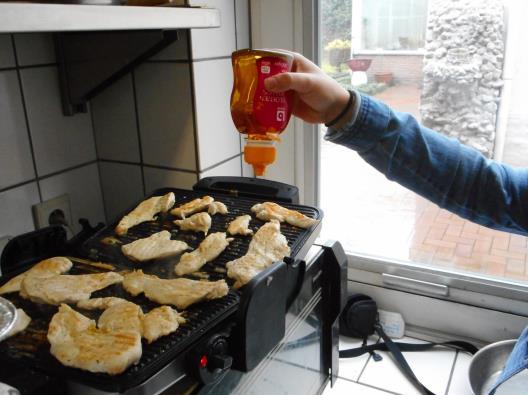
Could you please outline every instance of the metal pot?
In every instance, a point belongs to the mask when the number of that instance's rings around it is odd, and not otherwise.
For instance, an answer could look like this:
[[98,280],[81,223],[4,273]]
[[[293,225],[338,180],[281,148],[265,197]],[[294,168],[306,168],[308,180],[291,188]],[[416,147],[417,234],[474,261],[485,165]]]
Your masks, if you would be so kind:
[[469,380],[473,395],[488,395],[489,390],[493,386],[503,370],[510,354],[517,340],[503,340],[489,345],[479,350],[473,357],[469,366]]

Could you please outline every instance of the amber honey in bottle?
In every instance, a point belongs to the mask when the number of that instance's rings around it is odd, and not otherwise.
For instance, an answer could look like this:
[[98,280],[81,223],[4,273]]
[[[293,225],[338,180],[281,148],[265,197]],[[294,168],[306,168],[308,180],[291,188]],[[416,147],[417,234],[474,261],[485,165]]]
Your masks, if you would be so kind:
[[278,136],[286,127],[291,116],[292,100],[292,91],[277,93],[267,91],[264,86],[264,80],[271,76],[291,70],[293,56],[286,52],[277,51],[244,49],[232,53],[232,64],[234,77],[233,88],[231,96],[231,115],[237,130],[241,133],[246,135],[246,145],[244,151],[245,161],[253,166],[255,175],[260,176],[264,174],[266,166],[275,161],[276,153],[274,142],[278,140]]

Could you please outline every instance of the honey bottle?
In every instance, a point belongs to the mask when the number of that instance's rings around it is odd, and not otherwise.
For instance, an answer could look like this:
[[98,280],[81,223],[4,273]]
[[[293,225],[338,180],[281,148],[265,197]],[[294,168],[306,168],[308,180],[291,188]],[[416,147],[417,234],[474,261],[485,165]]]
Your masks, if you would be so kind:
[[256,176],[264,175],[266,167],[274,162],[276,157],[275,141],[280,141],[278,135],[284,131],[290,119],[293,99],[291,91],[277,93],[267,91],[264,86],[264,80],[269,77],[281,73],[291,71],[293,57],[290,53],[280,51],[243,49],[232,53],[232,63],[234,78],[230,104],[232,118],[237,129],[241,133],[246,135],[246,144],[244,150],[244,158],[247,163],[252,165]]

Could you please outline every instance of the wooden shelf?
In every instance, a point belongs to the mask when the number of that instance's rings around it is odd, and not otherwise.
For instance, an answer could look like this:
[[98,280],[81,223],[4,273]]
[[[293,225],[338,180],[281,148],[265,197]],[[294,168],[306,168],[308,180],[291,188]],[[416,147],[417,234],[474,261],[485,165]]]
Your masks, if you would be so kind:
[[141,7],[106,5],[37,4],[25,3],[0,3],[0,33],[57,32],[101,31],[122,30],[140,30],[161,29],[166,30],[192,28],[211,28],[220,26],[220,12],[216,9],[181,7]]

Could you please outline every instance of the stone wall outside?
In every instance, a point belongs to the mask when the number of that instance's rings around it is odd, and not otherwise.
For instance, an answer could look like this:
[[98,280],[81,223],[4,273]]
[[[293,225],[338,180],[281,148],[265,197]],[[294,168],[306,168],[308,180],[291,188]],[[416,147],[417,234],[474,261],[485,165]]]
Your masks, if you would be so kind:
[[423,87],[420,110],[422,121],[426,126],[452,137],[458,138],[461,142],[478,150],[488,157],[492,158],[495,139],[496,118],[501,96],[503,63],[504,59],[504,10],[501,0],[433,0],[430,4],[426,38]]

